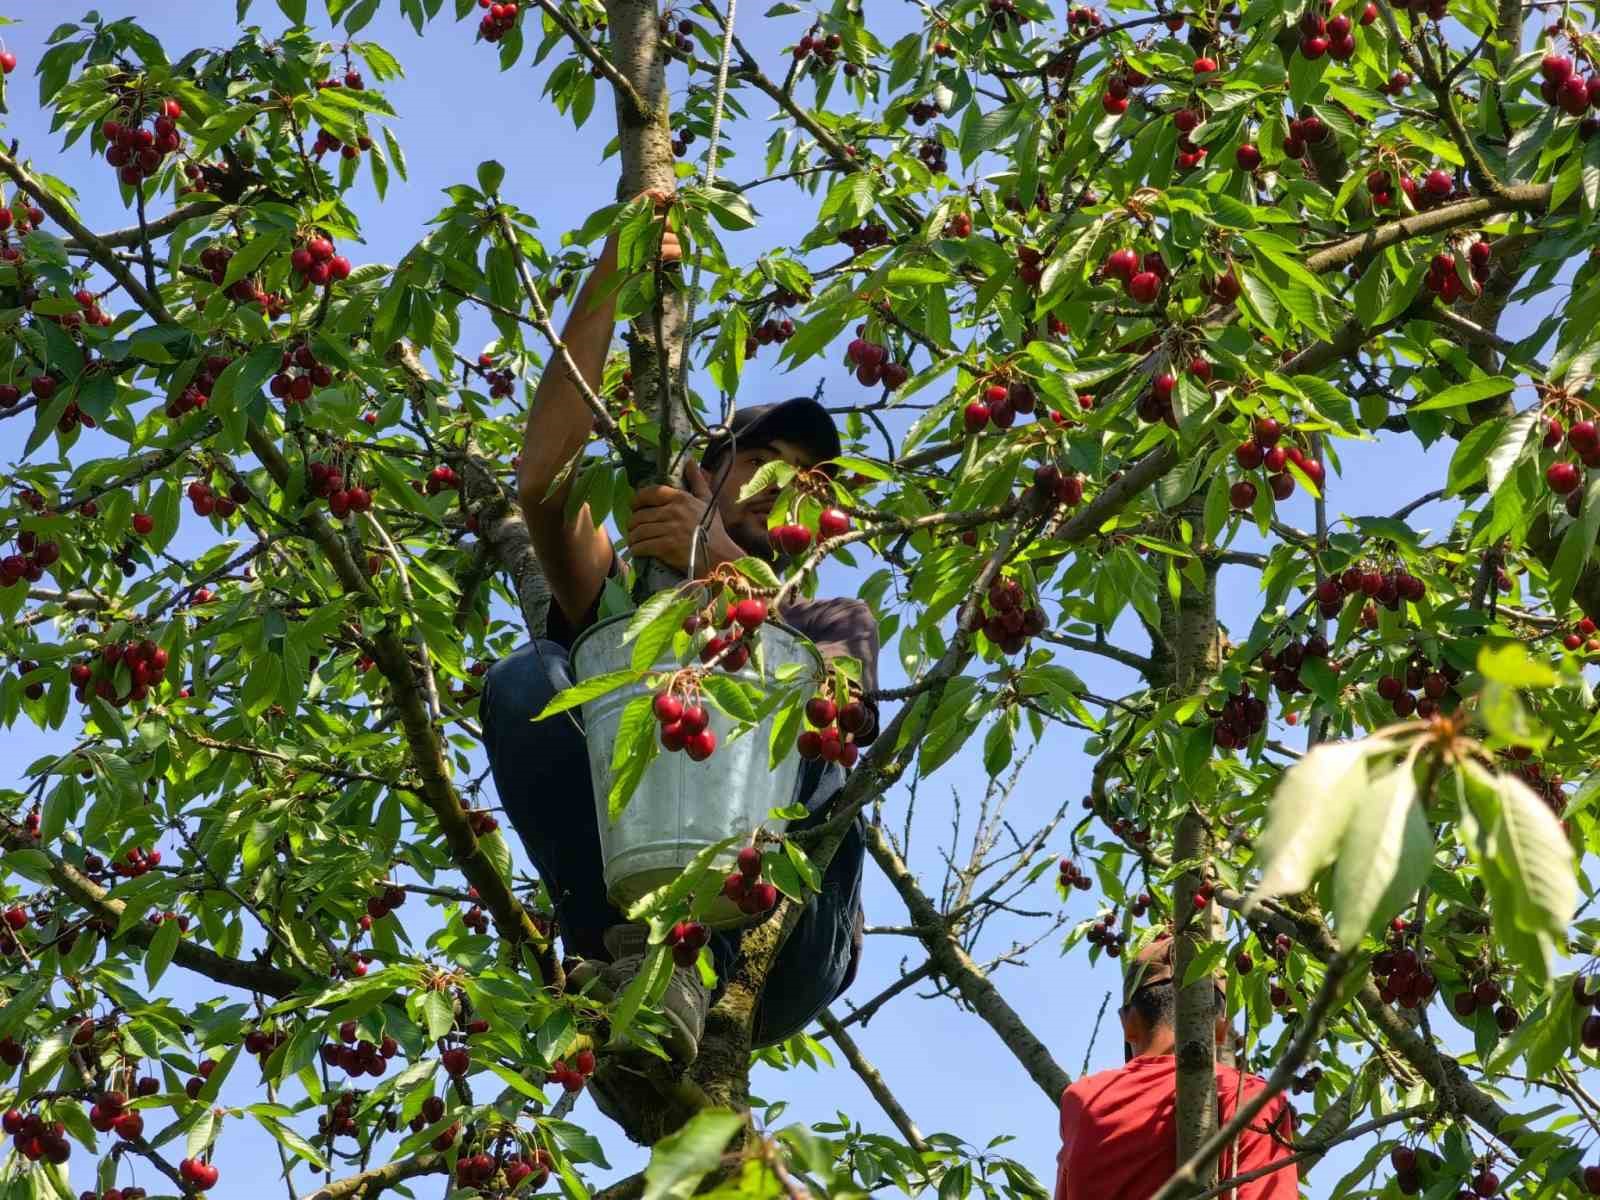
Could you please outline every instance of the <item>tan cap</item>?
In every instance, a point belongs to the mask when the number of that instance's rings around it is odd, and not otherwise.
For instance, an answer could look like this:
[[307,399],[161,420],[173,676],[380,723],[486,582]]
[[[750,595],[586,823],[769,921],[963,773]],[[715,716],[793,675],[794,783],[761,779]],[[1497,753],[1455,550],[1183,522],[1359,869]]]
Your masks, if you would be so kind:
[[1145,987],[1172,982],[1174,977],[1173,958],[1173,940],[1169,932],[1163,931],[1125,963],[1123,994],[1124,1003],[1130,1001],[1134,994]]

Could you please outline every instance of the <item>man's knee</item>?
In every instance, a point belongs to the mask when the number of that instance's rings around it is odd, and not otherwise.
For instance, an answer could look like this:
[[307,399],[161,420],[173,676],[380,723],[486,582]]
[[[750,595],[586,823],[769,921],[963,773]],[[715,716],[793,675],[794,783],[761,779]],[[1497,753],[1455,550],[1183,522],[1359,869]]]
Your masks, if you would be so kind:
[[556,642],[535,640],[492,664],[486,675],[480,714],[486,730],[501,732],[515,729],[525,733],[528,726],[558,693],[571,685],[570,664],[567,650]]

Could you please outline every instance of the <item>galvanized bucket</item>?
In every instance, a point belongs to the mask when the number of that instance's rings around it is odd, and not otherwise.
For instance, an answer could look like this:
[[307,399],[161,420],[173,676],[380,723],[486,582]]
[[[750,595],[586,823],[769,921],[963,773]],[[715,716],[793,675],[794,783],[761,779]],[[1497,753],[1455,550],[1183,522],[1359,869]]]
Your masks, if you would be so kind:
[[[769,741],[776,713],[730,744],[728,739],[736,723],[709,704],[710,726],[719,739],[715,754],[698,764],[682,753],[658,753],[646,770],[628,806],[614,824],[608,820],[607,799],[611,788],[613,747],[624,706],[649,690],[641,684],[608,692],[582,706],[600,834],[605,884],[612,901],[624,909],[651,891],[675,879],[703,848],[734,836],[744,845],[758,828],[768,823],[768,811],[792,804],[800,773],[799,756],[790,754],[774,768],[769,766]],[[625,614],[594,625],[575,642],[571,657],[575,679],[581,680],[629,668],[633,645],[622,640],[632,615]],[[759,656],[768,678],[783,664],[794,663],[816,668],[822,661],[813,644],[790,627],[769,620],[759,630],[761,652],[737,675],[759,684],[763,679],[754,666]],[[737,923],[742,919],[735,906],[725,902],[709,915],[712,923]],[[680,666],[669,650],[656,666],[670,671]],[[732,870],[737,844],[724,865]]]

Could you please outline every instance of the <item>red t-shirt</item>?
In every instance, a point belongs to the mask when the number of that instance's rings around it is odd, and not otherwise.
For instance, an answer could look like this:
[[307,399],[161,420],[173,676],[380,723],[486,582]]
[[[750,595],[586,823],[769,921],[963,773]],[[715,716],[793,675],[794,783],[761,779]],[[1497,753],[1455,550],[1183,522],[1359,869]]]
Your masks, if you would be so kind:
[[[1170,1054],[1136,1057],[1122,1067],[1083,1078],[1068,1087],[1061,1101],[1061,1137],[1055,1200],[1148,1200],[1177,1169],[1175,1101],[1176,1061]],[[1242,1174],[1290,1155],[1291,1119],[1287,1103],[1280,1095],[1269,1102],[1221,1158],[1219,1180]],[[1290,1165],[1238,1187],[1236,1200],[1297,1200],[1298,1170]],[[1220,1120],[1226,1122],[1235,1111],[1240,1092],[1240,1072],[1222,1064],[1216,1066]],[[1241,1093],[1246,1100],[1263,1090],[1264,1080],[1246,1075]]]

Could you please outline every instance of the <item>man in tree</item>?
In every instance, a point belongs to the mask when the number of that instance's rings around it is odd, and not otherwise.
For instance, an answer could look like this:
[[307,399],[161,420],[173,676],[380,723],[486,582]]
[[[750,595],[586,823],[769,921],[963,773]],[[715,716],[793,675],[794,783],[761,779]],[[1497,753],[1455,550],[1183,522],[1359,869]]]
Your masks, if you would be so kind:
[[[500,799],[552,895],[566,951],[586,960],[574,970],[573,985],[613,994],[638,972],[646,946],[646,927],[627,924],[605,894],[597,814],[583,732],[568,715],[536,723],[532,719],[572,679],[568,655],[578,635],[597,621],[603,588],[619,567],[611,540],[584,505],[567,514],[571,478],[554,484],[592,435],[592,412],[559,361],[552,361],[539,384],[526,425],[519,480],[521,506],[554,600],[546,634],[493,666],[486,679],[482,707],[485,742]],[[634,498],[626,543],[633,558],[650,557],[697,578],[719,563],[772,555],[766,526],[777,489],[739,501],[740,491],[764,464],[780,458],[800,468],[816,467],[840,456],[840,438],[825,408],[807,397],[742,409],[685,472],[687,490],[663,485],[642,488]],[[860,894],[864,847],[859,827],[848,833],[770,973],[755,1021],[755,1044],[773,1044],[803,1029],[850,984],[857,970],[863,929]],[[860,662],[863,689],[876,688],[877,628],[868,605],[853,599],[790,602],[779,616],[814,642],[824,657],[850,656]],[[613,334],[617,244],[613,235],[574,304],[563,338],[584,378],[597,389]],[[662,1003],[667,1050],[681,1063],[695,1058],[710,997],[695,968],[676,968]],[[815,759],[804,764],[797,796],[812,814],[791,830],[817,823],[845,778],[842,765]],[[737,937],[716,933],[709,943],[719,976],[725,978],[736,957]],[[877,711],[866,701],[856,742],[864,744],[876,735]],[[677,263],[681,248],[670,230],[663,233],[662,258]]]
[[[1120,1011],[1127,1061],[1122,1067],[1082,1078],[1068,1087],[1061,1100],[1062,1149],[1059,1154],[1055,1200],[1149,1200],[1177,1169],[1175,1022],[1176,993],[1172,938],[1164,932],[1129,961],[1124,978],[1124,1001]],[[1219,1179],[1245,1174],[1291,1154],[1292,1114],[1282,1096],[1274,1098],[1221,1156]],[[1263,1080],[1217,1062],[1218,1123],[1228,1121],[1239,1106],[1266,1086]],[[1299,1175],[1292,1164],[1237,1187],[1237,1200],[1297,1200]],[[1230,1038],[1224,996],[1220,984],[1213,992],[1216,999],[1215,1035],[1221,1052]]]

